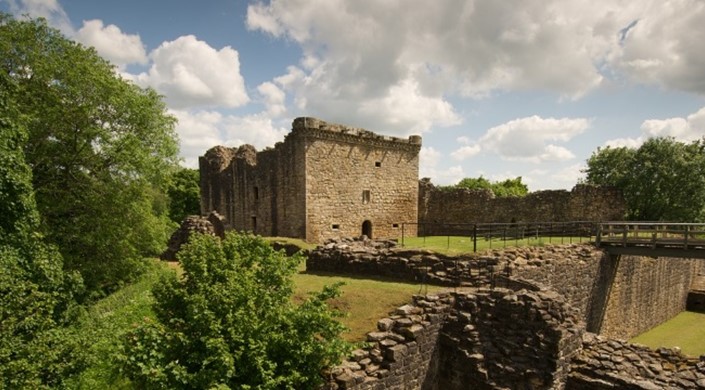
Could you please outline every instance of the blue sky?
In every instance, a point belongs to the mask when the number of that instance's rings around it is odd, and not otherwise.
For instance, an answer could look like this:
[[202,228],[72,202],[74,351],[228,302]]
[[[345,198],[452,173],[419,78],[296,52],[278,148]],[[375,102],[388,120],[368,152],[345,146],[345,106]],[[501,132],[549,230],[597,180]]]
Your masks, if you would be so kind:
[[177,117],[184,166],[196,167],[197,157],[216,144],[236,146],[247,142],[261,149],[282,140],[296,116],[311,116],[395,136],[423,135],[420,172],[437,184],[451,184],[464,177],[484,176],[494,181],[521,176],[532,190],[573,188],[587,159],[596,148],[609,145],[636,147],[650,136],[672,136],[687,142],[705,136],[705,2],[698,0],[658,1],[630,0],[534,0],[512,1],[480,0],[369,0],[205,1],[0,0],[0,11],[45,17],[68,37],[91,46],[116,65],[116,72],[140,85],[152,87],[163,94],[172,114]]

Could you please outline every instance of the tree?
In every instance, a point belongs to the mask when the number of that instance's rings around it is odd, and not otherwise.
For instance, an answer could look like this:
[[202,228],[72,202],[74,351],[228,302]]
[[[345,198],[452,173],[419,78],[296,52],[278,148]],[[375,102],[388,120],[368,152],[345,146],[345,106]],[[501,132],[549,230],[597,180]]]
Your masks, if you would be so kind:
[[619,148],[609,148],[599,149],[587,160],[586,179],[587,184],[610,185],[622,189],[628,208],[627,213],[628,218],[634,220],[657,221],[694,222],[705,222],[705,144],[701,139],[687,144],[671,138],[650,138],[637,149]]
[[80,271],[90,292],[107,290],[134,276],[140,268],[142,256],[160,253],[173,225],[168,219],[168,209],[165,195],[167,180],[176,166],[178,148],[174,128],[174,118],[166,114],[166,108],[159,95],[151,89],[142,89],[120,78],[109,63],[98,56],[95,51],[65,38],[58,31],[48,27],[44,20],[16,20],[5,14],[0,14],[0,72],[12,79],[16,87],[8,96],[27,119],[27,136],[23,146],[26,160],[32,170],[32,182],[43,230],[49,242],[57,246],[63,257],[67,269]]
[[170,202],[169,207],[169,215],[172,221],[180,224],[187,215],[196,215],[200,213],[200,202],[199,171],[194,169],[182,168],[174,173],[169,184],[168,193]]
[[477,190],[490,190],[498,197],[525,196],[528,192],[528,187],[522,182],[522,178],[518,177],[514,179],[507,179],[503,181],[492,182],[481,176],[478,178],[465,178],[461,180],[455,185],[448,188],[459,188]]
[[194,235],[179,256],[184,273],[180,280],[175,276],[161,281],[154,289],[156,322],[144,323],[127,336],[122,357],[124,373],[140,388],[173,388],[314,389],[321,383],[321,369],[337,363],[349,347],[339,336],[344,328],[334,319],[341,314],[328,309],[325,301],[338,295],[337,287],[327,287],[298,305],[292,302],[293,285],[291,277],[301,259],[298,255],[291,257],[276,251],[265,241],[258,237],[229,232],[223,241],[208,235]]
[[80,342],[60,326],[69,323],[74,302],[73,297],[80,287],[80,280],[76,275],[64,274],[61,257],[57,251],[44,243],[39,232],[39,216],[33,194],[31,169],[25,162],[23,147],[27,137],[27,131],[18,109],[7,97],[16,86],[6,74],[0,72],[0,216],[0,313],[0,388],[42,388],[58,386],[65,377],[80,370],[84,362]]

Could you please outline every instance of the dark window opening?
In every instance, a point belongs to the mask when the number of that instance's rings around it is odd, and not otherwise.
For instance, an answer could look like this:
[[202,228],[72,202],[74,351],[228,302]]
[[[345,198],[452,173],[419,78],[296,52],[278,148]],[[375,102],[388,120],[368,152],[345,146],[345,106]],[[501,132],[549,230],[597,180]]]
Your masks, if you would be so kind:
[[381,167],[382,164],[381,161],[377,161],[376,163],[375,161],[375,167]]
[[332,224],[332,229],[335,230],[339,230],[340,226],[339,224]]
[[253,189],[254,199],[257,200],[258,200],[259,197],[258,188],[256,185]]
[[362,197],[362,203],[364,204],[368,204],[370,201],[371,195],[369,190],[363,190]]
[[399,226],[399,224],[397,223],[393,223],[392,226],[394,228],[398,228]]
[[252,224],[252,232],[255,233],[256,233],[257,229],[257,219],[254,215],[252,218],[251,216]]

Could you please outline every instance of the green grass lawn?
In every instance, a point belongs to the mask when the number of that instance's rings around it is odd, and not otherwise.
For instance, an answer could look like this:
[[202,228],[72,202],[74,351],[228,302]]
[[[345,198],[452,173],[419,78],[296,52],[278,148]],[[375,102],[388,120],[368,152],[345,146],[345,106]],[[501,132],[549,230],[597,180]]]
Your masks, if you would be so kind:
[[[472,237],[460,236],[431,236],[427,237],[404,237],[404,247],[413,248],[422,248],[431,250],[450,255],[455,255],[465,253],[472,253],[474,248]],[[586,237],[528,237],[523,239],[509,239],[505,240],[499,239],[486,240],[483,238],[477,240],[477,250],[478,252],[496,248],[529,246],[539,246],[553,244],[565,244],[591,241]],[[402,243],[401,237],[398,241],[400,246]]]
[[332,307],[347,313],[346,317],[340,320],[350,330],[343,336],[346,340],[354,342],[359,341],[364,341],[366,333],[376,330],[377,321],[386,316],[397,307],[410,302],[413,294],[424,293],[434,293],[442,288],[431,286],[423,286],[414,284],[331,275],[310,274],[304,273],[303,269],[293,277],[296,286],[295,299],[303,299],[310,291],[320,291],[324,285],[330,285],[340,282],[346,283],[341,288],[342,295],[331,302]]
[[693,312],[683,312],[670,320],[630,340],[631,342],[643,344],[655,349],[661,347],[680,347],[684,354],[692,356],[699,356],[705,354],[705,314]]

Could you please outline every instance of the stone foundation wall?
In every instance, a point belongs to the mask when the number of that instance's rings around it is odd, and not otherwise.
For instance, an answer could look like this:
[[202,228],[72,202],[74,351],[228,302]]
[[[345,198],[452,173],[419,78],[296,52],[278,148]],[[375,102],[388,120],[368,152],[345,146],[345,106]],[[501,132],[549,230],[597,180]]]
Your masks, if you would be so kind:
[[693,389],[705,389],[705,355],[699,358],[690,358],[682,355],[678,349],[672,349],[662,348],[655,350],[642,346],[605,338],[587,333],[584,338],[581,352],[575,356],[571,364],[571,370],[566,385],[565,390],[605,390],[624,389],[628,390]]
[[686,309],[687,296],[693,279],[702,260],[674,258],[656,258],[624,255],[612,258],[604,267],[605,274],[612,273],[611,282],[609,276],[603,280],[609,299],[602,315],[602,322],[599,328],[599,334],[615,338],[629,339],[654,327],[670,319]]
[[371,347],[353,352],[352,358],[333,370],[327,389],[407,389],[448,390],[474,388],[494,389],[513,388],[559,388],[565,381],[570,360],[579,350],[582,331],[575,313],[557,294],[548,292],[514,292],[503,289],[481,289],[473,292],[432,296],[415,296],[413,304],[400,307],[393,315],[378,322],[378,331],[367,334]]
[[577,244],[536,247],[509,248],[459,256],[447,256],[423,250],[401,248],[390,242],[341,240],[329,242],[310,252],[307,261],[307,271],[312,272],[324,272],[387,277],[414,283],[425,283],[451,287],[466,286],[482,287],[499,286],[551,290],[558,292],[575,308],[589,331],[617,338],[629,339],[673,317],[686,308],[687,295],[694,277],[703,261],[687,259],[626,256],[613,258],[589,244]]

